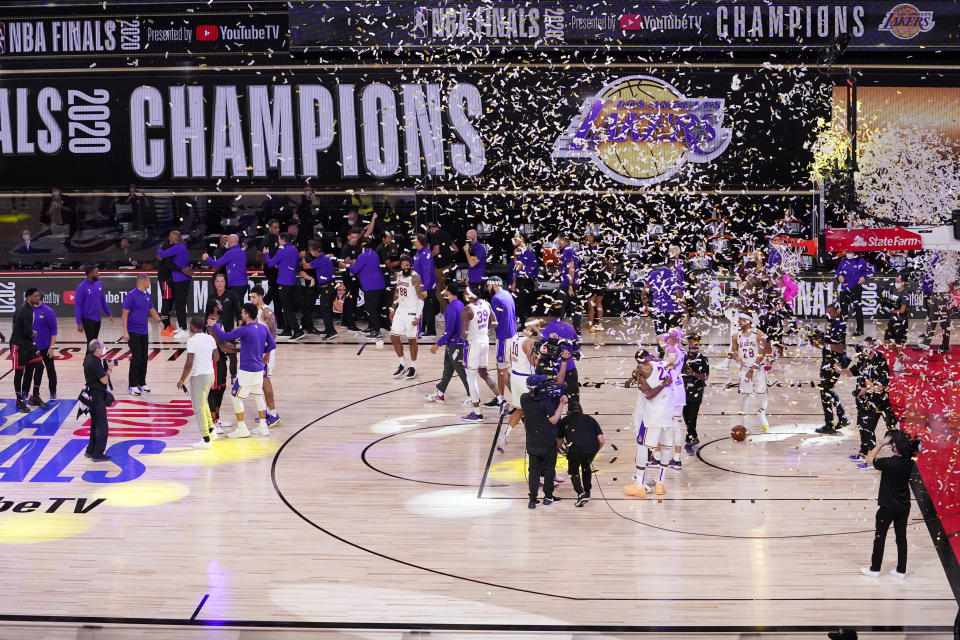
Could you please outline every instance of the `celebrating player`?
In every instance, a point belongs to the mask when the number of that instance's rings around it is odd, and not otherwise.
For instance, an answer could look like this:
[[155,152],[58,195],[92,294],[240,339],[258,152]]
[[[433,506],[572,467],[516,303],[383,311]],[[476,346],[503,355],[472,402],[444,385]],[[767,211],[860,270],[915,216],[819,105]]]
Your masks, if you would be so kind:
[[[671,395],[667,390],[672,386],[673,380],[668,370],[659,362],[654,360],[645,349],[635,354],[638,364],[627,386],[636,381],[639,391],[633,417],[634,427],[637,433],[636,475],[634,483],[623,487],[624,493],[630,496],[645,498],[651,485],[657,495],[663,495],[665,491],[663,480],[664,469],[661,462],[669,453],[674,441],[672,432]],[[648,462],[650,449],[659,449],[660,458],[654,455]],[[649,465],[650,473],[646,473]]]
[[[270,355],[269,363],[264,367],[263,380],[263,392],[266,405],[266,427],[278,427],[281,421],[275,406],[275,398],[271,376],[276,374],[278,363],[278,354],[276,348]],[[249,295],[250,301],[258,308],[256,321],[266,327],[275,341],[277,334],[276,319],[271,308],[265,303],[264,289],[258,285],[252,288]]]
[[461,419],[466,422],[482,422],[483,418],[480,403],[478,378],[482,378],[491,390],[497,395],[497,388],[487,371],[489,356],[488,330],[491,323],[496,324],[490,305],[468,287],[465,294],[469,303],[464,309],[461,315],[462,326],[461,336],[466,342],[464,357],[467,381],[473,410]]
[[[413,269],[413,264],[409,255],[403,254],[399,258],[401,272],[397,275],[393,303],[390,311],[391,329],[391,341],[398,359],[398,365],[393,375],[394,379],[412,380],[418,376],[416,367],[418,348],[417,340],[420,334],[422,315],[426,293],[423,289],[420,277]],[[410,358],[408,367],[404,355],[402,340],[403,336],[407,337],[410,349]]]
[[751,394],[757,395],[760,403],[759,414],[762,429],[766,431],[769,427],[766,411],[768,401],[766,375],[764,363],[765,358],[771,351],[765,335],[754,327],[754,317],[750,314],[739,314],[739,330],[732,341],[731,348],[733,358],[740,366],[739,391],[741,401],[740,414],[744,416],[744,426],[749,430],[748,420],[749,402]]
[[528,391],[526,380],[528,376],[534,375],[536,369],[537,357],[534,348],[534,339],[539,336],[540,324],[537,319],[526,322],[522,333],[510,342],[510,359],[511,365],[509,386],[511,391],[512,405],[515,411],[511,414],[509,422],[498,440],[497,449],[498,453],[504,453],[510,431],[519,423],[523,416],[520,400],[521,396]]
[[672,383],[668,390],[670,397],[670,423],[674,450],[669,462],[665,462],[667,468],[681,470],[681,453],[685,438],[686,431],[683,413],[686,402],[685,388],[682,373],[685,362],[686,353],[680,344],[683,334],[682,330],[676,329],[658,338],[665,353],[662,365],[668,370]]
[[492,310],[496,319],[495,332],[497,340],[496,360],[497,364],[497,397],[483,405],[489,407],[499,407],[501,414],[506,407],[504,396],[509,380],[510,371],[511,347],[517,336],[515,306],[513,298],[508,292],[502,289],[503,282],[499,276],[492,276],[487,281],[488,291],[491,295],[490,301]]

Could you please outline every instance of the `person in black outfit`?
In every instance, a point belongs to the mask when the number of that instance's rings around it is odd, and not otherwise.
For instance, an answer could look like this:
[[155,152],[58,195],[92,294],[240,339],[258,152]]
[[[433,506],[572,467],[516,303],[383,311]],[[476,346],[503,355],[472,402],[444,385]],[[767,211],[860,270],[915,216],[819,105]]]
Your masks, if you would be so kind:
[[[348,269],[344,269],[342,278],[345,289],[345,295],[342,310],[341,326],[352,331],[360,331],[355,322],[355,316],[360,287],[358,278],[350,273]],[[355,261],[362,251],[362,246],[359,241],[361,233],[359,228],[352,228],[347,236],[347,241],[341,249],[340,258],[346,260]]]
[[[897,420],[889,401],[889,367],[885,356],[876,349],[876,340],[872,337],[866,337],[856,362],[842,372],[846,375],[857,377],[857,385],[854,394],[857,410],[857,420],[861,441],[859,453],[850,456],[851,460],[861,461],[876,444],[875,430],[882,415],[889,430],[897,428]],[[859,468],[868,468],[865,462]]]
[[544,506],[560,501],[553,496],[557,451],[557,425],[566,409],[568,401],[566,395],[561,396],[555,409],[550,414],[545,402],[549,402],[548,398],[541,399],[544,384],[547,380],[545,376],[536,375],[527,377],[527,384],[530,391],[521,395],[521,406],[526,434],[526,449],[528,456],[528,479],[529,499],[528,508],[535,509],[538,502],[537,496],[541,477],[543,478]]
[[[161,302],[160,316],[163,324],[163,328],[162,335],[170,335],[174,332],[170,319],[171,315],[173,311],[175,298],[174,293],[172,271],[174,268],[172,256],[159,259],[157,273],[158,281],[160,286]],[[173,244],[169,235],[161,242],[160,248],[165,250],[170,248]]]
[[394,296],[394,275],[400,264],[400,252],[399,247],[395,241],[391,231],[383,231],[379,237],[380,241],[375,248],[379,258],[386,285],[383,297],[383,308],[381,326],[390,327],[389,312]]
[[897,274],[893,291],[881,300],[881,304],[889,309],[890,317],[883,338],[886,345],[893,350],[895,360],[893,371],[898,372],[905,368],[904,363],[903,352],[908,336],[909,312],[909,300],[905,288],[906,282],[902,274]]
[[591,465],[595,456],[604,444],[604,437],[600,426],[592,416],[578,412],[569,414],[561,419],[558,425],[558,434],[560,441],[565,440],[567,444],[566,456],[568,463],[568,471],[574,489],[578,497],[575,506],[580,508],[589,501],[592,486],[591,477]]
[[14,382],[16,398],[16,410],[22,413],[30,413],[31,409],[26,404],[34,379],[41,375],[43,370],[43,362],[42,357],[34,341],[35,333],[33,329],[34,319],[34,308],[41,304],[41,294],[37,288],[32,287],[26,290],[24,302],[17,311],[13,319],[13,328],[10,336],[11,354],[14,370]]
[[[240,320],[241,303],[235,292],[227,288],[227,281],[225,273],[217,273],[213,278],[214,290],[208,298],[205,310],[207,317],[213,315],[220,320],[221,324],[226,332],[232,331]],[[237,352],[222,352],[223,356],[219,359],[224,362],[224,367],[229,366],[229,373],[232,379],[237,377]]]
[[113,369],[112,363],[107,362],[107,369],[104,368],[104,343],[97,338],[89,342],[83,365],[86,389],[91,403],[89,407],[91,420],[89,442],[84,455],[96,461],[110,461],[110,456],[105,455],[105,450],[109,428],[106,415],[109,374]]
[[[876,514],[876,530],[870,567],[861,567],[861,573],[873,577],[879,577],[887,532],[892,523],[894,527],[897,547],[897,567],[889,573],[895,577],[903,579],[906,573],[907,551],[906,529],[910,510],[910,500],[909,481],[915,468],[913,457],[916,452],[919,441],[910,439],[904,432],[898,430],[890,432],[884,437],[883,442],[874,447],[867,455],[866,462],[882,473],[878,496],[878,510]],[[877,454],[886,446],[890,447],[893,456],[876,459]]]
[[264,260],[264,253],[275,256],[279,247],[280,222],[272,218],[266,225],[267,234],[264,238],[258,258],[264,265],[264,273],[268,283],[267,292],[264,300],[265,304],[274,303],[274,314],[277,321],[277,326],[285,326],[282,306],[279,301],[277,279],[278,271],[277,267],[269,267]]
[[440,228],[439,223],[434,220],[429,223],[428,227],[429,231],[427,235],[434,261],[437,289],[437,298],[441,315],[445,311],[447,302],[442,293],[447,281],[455,272],[454,258],[459,249],[450,234]]
[[846,365],[849,361],[846,355],[846,322],[840,314],[837,305],[828,305],[825,310],[830,323],[821,345],[822,355],[819,389],[825,420],[825,425],[814,430],[818,433],[832,435],[838,434],[840,428],[849,425],[845,410],[838,395],[834,389],[840,375],[838,368]]
[[694,455],[700,442],[697,431],[697,421],[706,383],[709,375],[709,366],[707,358],[700,351],[700,337],[692,334],[688,337],[687,352],[682,373],[686,396],[686,403],[683,409],[683,417],[686,428],[686,439],[685,450],[690,455]]

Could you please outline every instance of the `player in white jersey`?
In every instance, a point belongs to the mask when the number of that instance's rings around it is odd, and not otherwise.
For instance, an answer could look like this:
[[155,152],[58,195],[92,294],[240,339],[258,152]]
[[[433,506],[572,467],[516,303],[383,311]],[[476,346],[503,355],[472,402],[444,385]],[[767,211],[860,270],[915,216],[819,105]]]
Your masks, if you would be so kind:
[[766,360],[771,351],[765,335],[754,327],[755,321],[752,315],[742,314],[739,318],[739,330],[732,340],[731,349],[734,359],[740,366],[739,389],[741,400],[740,414],[744,416],[744,425],[749,431],[748,416],[750,395],[756,395],[760,400],[759,416],[762,428],[765,432],[769,426],[766,413],[768,399],[766,373]]
[[[277,364],[279,357],[279,349],[274,349],[271,353],[268,366],[264,370],[264,377],[262,386],[264,394],[264,399],[267,406],[266,417],[267,428],[271,428],[280,425],[281,421],[275,406],[275,398],[271,378],[277,370]],[[257,322],[265,325],[275,340],[277,331],[276,320],[272,310],[264,301],[264,289],[258,285],[250,290],[249,297],[250,301],[257,306],[258,310]]]
[[663,463],[668,469],[681,470],[681,454],[686,434],[686,429],[683,417],[683,409],[686,403],[686,393],[682,373],[685,362],[686,352],[680,345],[683,335],[682,330],[676,329],[659,337],[658,340],[664,350],[664,357],[662,363],[668,370],[672,383],[669,389],[671,412],[671,422],[674,448],[672,457],[668,460],[662,459]]
[[[421,333],[423,305],[426,294],[423,290],[420,276],[412,269],[412,261],[408,254],[400,255],[400,271],[397,276],[393,302],[390,313],[391,327],[391,341],[398,359],[398,365],[393,375],[394,379],[411,380],[417,377],[418,373],[416,367],[418,348],[417,340]],[[410,350],[409,367],[405,359],[402,342],[404,336],[408,339]]]
[[483,418],[480,403],[479,378],[482,378],[495,395],[499,395],[496,385],[487,372],[489,357],[489,328],[496,325],[496,319],[488,302],[482,299],[468,287],[464,295],[469,303],[461,313],[462,321],[461,337],[465,339],[466,343],[463,356],[469,392],[473,410],[461,419],[465,422],[481,422]]
[[[672,425],[672,396],[669,390],[673,382],[670,372],[644,349],[636,354],[638,364],[628,384],[636,383],[639,391],[634,414],[634,428],[637,433],[636,475],[634,483],[623,487],[624,493],[630,496],[645,498],[648,492],[648,485],[652,484],[657,495],[665,494],[663,480],[664,466],[659,463],[669,457],[674,440]],[[648,453],[651,449],[659,450],[659,459],[655,454],[648,464]]]
[[537,355],[534,349],[534,341],[539,336],[540,324],[539,320],[530,320],[524,326],[522,333],[518,334],[510,343],[510,360],[511,366],[509,384],[514,410],[507,425],[498,440],[497,450],[500,454],[505,452],[508,434],[519,423],[523,416],[520,399],[522,395],[528,391],[526,378],[536,373]]

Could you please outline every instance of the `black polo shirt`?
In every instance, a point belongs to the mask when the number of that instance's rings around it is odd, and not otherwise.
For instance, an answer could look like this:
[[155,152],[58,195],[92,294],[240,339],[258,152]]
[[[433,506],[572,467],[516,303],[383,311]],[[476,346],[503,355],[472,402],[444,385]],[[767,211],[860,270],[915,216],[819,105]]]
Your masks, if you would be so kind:
[[557,448],[557,426],[551,423],[545,409],[539,400],[533,397],[528,393],[521,395],[521,406],[526,434],[526,445],[528,449],[542,449]]
[[878,497],[879,506],[899,511],[909,508],[910,504],[909,481],[913,471],[915,464],[912,458],[896,455],[887,457],[874,459],[873,466],[881,472],[881,478]]
[[428,241],[432,251],[433,247],[438,247],[438,253],[434,258],[435,267],[440,268],[444,268],[448,267],[453,263],[454,257],[452,246],[453,240],[451,236],[444,229],[438,228],[436,232],[428,233]]
[[101,360],[92,353],[88,353],[85,357],[83,364],[85,382],[88,388],[92,391],[101,393],[106,392],[106,386],[100,379],[107,375]]
[[568,442],[570,450],[582,455],[594,455],[600,448],[598,437],[603,432],[596,420],[591,416],[581,413],[575,413],[562,418],[558,423],[558,434]]

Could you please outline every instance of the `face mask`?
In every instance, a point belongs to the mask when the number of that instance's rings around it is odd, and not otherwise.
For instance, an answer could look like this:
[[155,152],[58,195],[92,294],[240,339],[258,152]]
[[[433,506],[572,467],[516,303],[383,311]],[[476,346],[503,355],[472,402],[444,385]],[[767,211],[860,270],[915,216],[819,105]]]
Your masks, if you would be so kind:
[[24,234],[23,233],[22,238],[24,242],[29,242],[31,238],[32,237],[28,234]]
[[404,276],[408,276],[412,273],[412,269],[403,269],[402,272]]
[[54,191],[53,189],[52,195],[55,197],[60,197],[61,193],[60,190],[56,189]]

